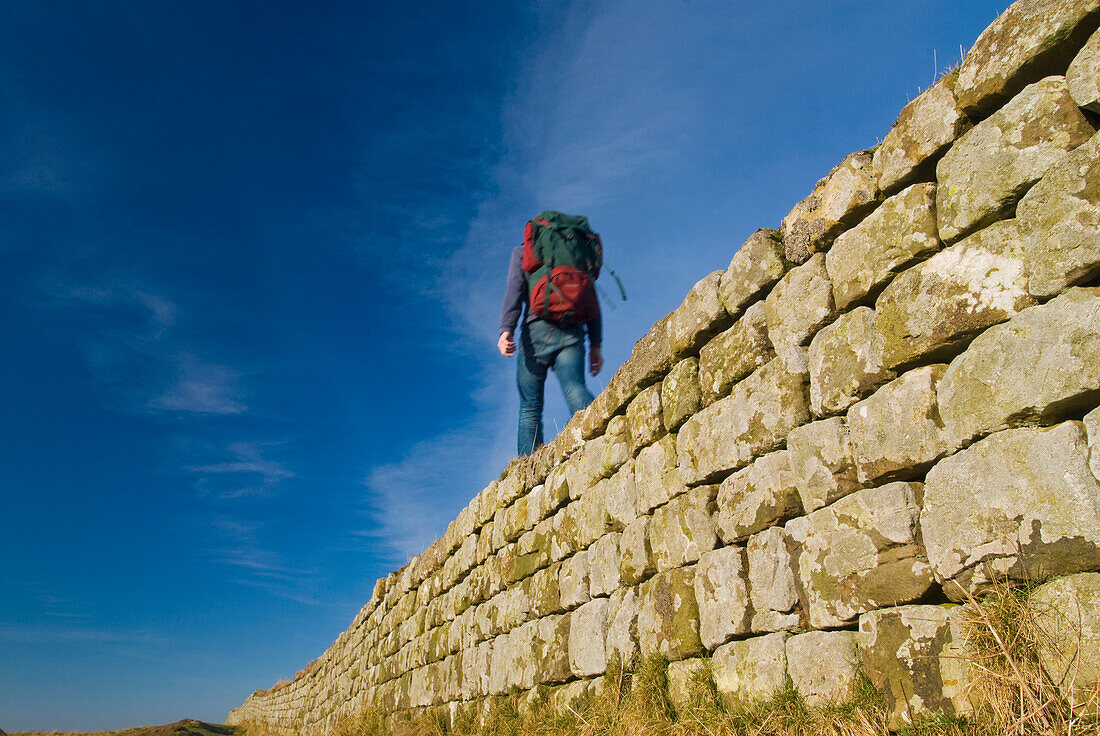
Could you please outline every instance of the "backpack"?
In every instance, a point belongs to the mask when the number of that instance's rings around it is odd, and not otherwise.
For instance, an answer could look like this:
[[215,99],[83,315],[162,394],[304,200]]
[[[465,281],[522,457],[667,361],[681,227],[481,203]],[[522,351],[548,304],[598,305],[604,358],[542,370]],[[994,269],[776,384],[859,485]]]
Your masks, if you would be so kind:
[[556,211],[545,210],[526,224],[523,249],[523,270],[529,274],[529,310],[541,318],[563,326],[588,322],[598,314],[599,306],[594,283],[603,264],[602,244],[598,234],[592,231],[585,216],[564,214]]

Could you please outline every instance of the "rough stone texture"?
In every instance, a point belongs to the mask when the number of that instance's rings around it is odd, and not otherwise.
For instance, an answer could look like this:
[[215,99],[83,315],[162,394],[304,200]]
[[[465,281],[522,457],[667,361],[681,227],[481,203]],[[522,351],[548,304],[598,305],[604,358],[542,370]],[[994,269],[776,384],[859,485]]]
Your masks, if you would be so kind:
[[736,386],[729,397],[719,400],[692,417],[682,427],[677,437],[677,446],[680,475],[686,483],[698,483],[746,464],[754,457],[776,448],[784,439],[790,429],[806,422],[809,416],[805,386],[809,374],[789,372],[781,359],[775,358]]
[[695,597],[694,587],[695,567],[685,567],[659,573],[641,585],[639,596],[638,633],[641,654],[645,656],[657,652],[664,653],[673,661],[694,656],[703,651],[699,630],[699,612]]
[[706,552],[700,557],[696,570],[694,585],[700,620],[699,625],[700,638],[704,647],[711,650],[735,636],[749,633],[752,613],[748,589],[747,566],[744,547],[730,546]]
[[918,527],[920,484],[897,482],[852,494],[823,509],[788,522],[785,530],[794,544],[797,572],[810,625],[817,628],[842,626],[868,610],[913,601],[925,593],[933,583],[932,572],[921,544]]
[[534,661],[535,675],[531,687],[536,683],[551,683],[562,682],[570,678],[569,653],[569,646],[572,615],[550,616],[531,622],[526,626],[537,626],[533,636],[533,646],[531,650],[516,652],[523,661]]
[[698,358],[691,357],[680,361],[671,370],[661,384],[661,400],[663,424],[670,431],[675,431],[688,418],[699,410],[702,404]]
[[796,264],[805,263],[813,253],[826,250],[836,236],[844,229],[850,226],[875,206],[880,196],[873,172],[871,151],[859,151],[847,156],[825,177],[818,181],[810,195],[797,204],[782,221],[781,232],[787,260]]
[[1015,3],[984,30],[967,54],[959,69],[955,89],[960,109],[968,113],[985,114],[1003,104],[1027,84],[1050,74],[1062,73],[1077,50],[1096,26],[1099,4],[1094,0],[1026,0]]
[[590,601],[578,608],[571,616],[568,645],[568,653],[570,668],[573,674],[579,677],[589,677],[603,674],[607,666],[606,643],[608,627],[608,615],[609,599],[601,598]]
[[806,424],[791,430],[787,437],[789,480],[799,495],[802,509],[808,513],[831,503],[861,488],[849,440],[849,434],[846,422],[840,416]]
[[641,450],[635,461],[636,508],[640,514],[647,513],[687,490],[677,469],[677,458],[676,437],[668,434],[656,443]]
[[642,516],[627,526],[622,533],[619,544],[620,554],[620,573],[622,581],[626,584],[633,585],[647,578],[656,571],[656,559],[651,548],[648,531],[650,520],[649,516]]
[[896,273],[911,263],[939,250],[941,245],[937,232],[936,211],[936,185],[931,183],[917,183],[889,198],[857,226],[842,234],[826,256],[827,275],[832,282],[833,294],[837,308],[843,310],[874,293]]
[[1049,77],[1027,87],[1004,107],[966,133],[947,153],[937,166],[936,210],[940,237],[946,242],[950,242],[1009,213],[1026,190],[1069,151],[1088,140],[1096,132],[1071,98],[1063,77]]
[[1089,465],[1092,472],[1095,477],[1100,481],[1100,407],[1086,414],[1083,420],[1084,427],[1086,432],[1089,452]]
[[1100,32],[1094,32],[1085,45],[1070,64],[1066,74],[1067,86],[1072,97],[1078,106],[1100,114]]
[[790,635],[785,632],[778,632],[741,641],[731,642],[715,649],[712,660],[716,690],[730,708],[767,699],[786,684],[787,674],[786,642]]
[[759,229],[750,236],[734,255],[719,284],[719,299],[729,314],[735,316],[752,303],[767,289],[780,279],[789,267],[778,231],[767,229]]
[[713,487],[702,486],[678,497],[654,511],[649,527],[649,538],[658,572],[697,561],[701,553],[714,548],[717,538],[714,522],[711,513]]
[[719,299],[719,282],[724,272],[716,270],[695,284],[680,306],[670,316],[668,331],[671,351],[674,359],[685,357],[695,351],[714,335],[728,327],[732,319]]
[[788,672],[795,687],[805,702],[813,708],[830,703],[842,703],[849,699],[857,683],[861,670],[859,648],[859,635],[854,631],[815,631],[793,636],[785,642]]
[[773,527],[750,538],[746,548],[751,599],[753,613],[751,627],[754,632],[776,631],[796,627],[799,623],[799,615],[797,611],[798,595],[791,555],[787,543],[787,536],[783,528]]
[[662,418],[661,395],[661,387],[658,383],[640,392],[628,405],[626,415],[631,437],[632,448],[635,452],[639,449],[654,442],[666,433]]
[[669,696],[674,712],[680,715],[686,714],[698,701],[698,692],[709,684],[705,680],[709,679],[710,664],[706,659],[698,657],[669,663],[667,674]]
[[952,357],[973,335],[989,326],[1002,322],[1035,303],[1028,290],[1019,232],[1015,219],[996,223],[968,237],[898,276],[879,297],[876,303],[875,328],[881,339],[883,361],[886,368],[897,369],[913,364],[916,359],[927,361]]
[[1019,202],[1017,213],[1023,245],[1022,254],[1027,267],[1029,292],[1040,297],[1054,296],[1067,286],[1085,282],[1100,273],[1100,134],[1070,153],[1049,169],[1043,177]]
[[836,317],[831,283],[825,268],[825,255],[817,252],[802,265],[792,269],[779,281],[765,300],[765,314],[769,340],[778,352],[789,346],[807,344],[814,333]]
[[671,313],[656,322],[644,336],[633,347],[630,360],[632,381],[639,389],[648,386],[668,372],[673,362],[673,358],[669,336],[669,325]]
[[588,554],[586,550],[577,553],[563,562],[559,579],[559,592],[561,604],[565,609],[572,609],[590,600]]
[[894,378],[894,372],[884,369],[881,337],[875,328],[876,312],[868,307],[859,307],[852,311],[840,316],[834,323],[825,327],[815,335],[808,352],[810,379],[810,403],[814,415],[820,417],[842,412],[878,387]]
[[911,724],[912,716],[944,715],[951,716],[964,715],[972,709],[965,690],[969,679],[969,670],[961,646],[964,638],[956,616],[959,608],[951,606],[911,605],[873,611],[861,615],[859,623],[860,654],[864,672],[879,690],[884,691],[890,712],[890,728],[897,730]]
[[606,659],[608,663],[616,662],[625,665],[634,661],[638,653],[638,616],[640,604],[637,589],[632,587],[617,590],[609,600],[608,615],[608,628],[606,638]]
[[931,173],[926,165],[943,153],[953,141],[969,129],[973,123],[958,110],[954,92],[955,75],[947,75],[903,108],[895,124],[873,154],[873,168],[880,189],[889,193],[923,176]]
[[621,585],[619,541],[622,533],[614,532],[601,537],[588,551],[590,568],[589,573],[590,593],[592,597],[601,597],[610,595]]
[[882,388],[871,397],[854,405],[847,414],[850,441],[860,482],[865,484],[882,479],[901,479],[917,477],[932,463],[956,447],[951,435],[945,431],[937,402],[937,389],[948,366],[937,364],[911,370]]
[[751,535],[801,513],[802,507],[798,491],[794,485],[786,451],[778,451],[759,458],[747,467],[735,473],[722,482],[718,492],[718,503],[717,525],[719,534],[726,543],[742,541]]
[[1031,422],[1056,420],[1093,407],[1100,391],[1100,301],[1100,288],[1073,288],[1046,304],[1025,309],[1007,323],[992,327],[975,339],[966,351],[951,362],[938,387],[940,415],[958,446],[980,435]]
[[1043,585],[1033,592],[1029,601],[1038,625],[1047,636],[1046,643],[1039,651],[1040,661],[1046,673],[1066,698],[1076,705],[1084,705],[1095,691],[1100,677],[1100,573],[1083,573],[1065,577]]
[[770,360],[775,355],[767,333],[764,304],[760,301],[747,309],[734,326],[714,338],[699,351],[699,377],[703,403],[707,405],[728,394],[733,385]]
[[637,518],[635,464],[633,460],[624,464],[600,489],[598,497],[601,501],[603,511],[606,515],[608,525],[612,530],[620,531]]
[[[921,524],[930,562],[939,581],[953,580],[969,590],[978,590],[989,581],[990,575],[1034,579],[1048,575],[1100,569],[1100,485],[1088,466],[1087,441],[1082,423],[1069,421],[1051,428],[1023,428],[997,433],[940,462],[928,473]],[[954,584],[943,585],[949,596],[960,596]]]

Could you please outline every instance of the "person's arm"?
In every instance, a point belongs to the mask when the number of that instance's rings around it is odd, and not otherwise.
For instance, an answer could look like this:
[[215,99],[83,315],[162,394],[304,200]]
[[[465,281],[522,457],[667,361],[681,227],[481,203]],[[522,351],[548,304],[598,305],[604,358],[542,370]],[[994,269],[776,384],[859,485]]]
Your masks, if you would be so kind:
[[509,357],[515,354],[514,332],[521,316],[526,296],[526,279],[522,267],[522,246],[513,249],[510,259],[499,327],[498,350],[503,355]]
[[602,354],[602,315],[597,308],[596,316],[586,324],[587,331],[590,345],[589,358],[589,369],[592,376],[598,375],[603,366],[604,360]]

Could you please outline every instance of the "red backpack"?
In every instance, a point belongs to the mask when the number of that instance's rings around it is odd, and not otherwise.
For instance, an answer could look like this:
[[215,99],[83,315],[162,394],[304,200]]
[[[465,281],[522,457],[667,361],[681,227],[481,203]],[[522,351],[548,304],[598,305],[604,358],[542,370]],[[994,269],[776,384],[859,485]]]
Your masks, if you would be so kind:
[[545,210],[528,222],[525,229],[523,253],[523,269],[528,274],[530,311],[541,318],[564,326],[588,322],[599,314],[599,306],[594,283],[603,264],[602,245],[598,234],[590,229],[587,217]]

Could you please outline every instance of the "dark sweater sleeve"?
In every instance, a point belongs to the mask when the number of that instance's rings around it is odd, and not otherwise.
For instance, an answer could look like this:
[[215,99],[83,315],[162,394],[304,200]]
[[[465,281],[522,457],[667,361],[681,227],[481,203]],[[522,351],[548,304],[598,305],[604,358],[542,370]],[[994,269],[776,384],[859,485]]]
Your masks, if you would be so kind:
[[589,342],[592,347],[602,347],[602,314],[598,307],[596,316],[586,324]]
[[498,336],[505,332],[514,333],[522,312],[526,297],[527,286],[525,275],[522,268],[522,246],[517,246],[512,251],[509,263],[504,297],[502,305]]

